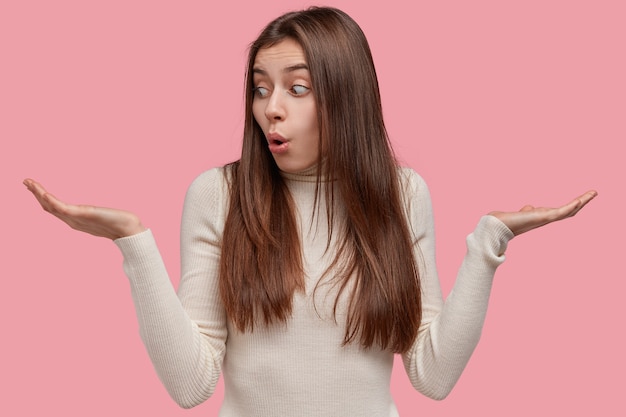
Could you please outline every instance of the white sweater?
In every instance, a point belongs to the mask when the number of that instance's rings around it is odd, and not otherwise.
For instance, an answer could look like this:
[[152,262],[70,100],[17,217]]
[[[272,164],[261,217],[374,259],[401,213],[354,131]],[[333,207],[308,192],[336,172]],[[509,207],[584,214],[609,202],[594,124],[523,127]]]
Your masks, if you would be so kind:
[[[123,253],[125,272],[129,277],[142,337],[159,377],[175,401],[182,407],[194,407],[211,396],[221,372],[225,383],[225,397],[219,415],[223,417],[330,416],[398,416],[390,391],[390,382],[394,353],[376,348],[365,350],[355,345],[341,346],[345,331],[345,303],[340,303],[336,322],[331,313],[336,294],[330,286],[319,286],[313,299],[313,289],[333,256],[325,252],[327,232],[325,210],[319,210],[312,224],[315,178],[310,171],[301,175],[285,175],[297,208],[304,258],[306,292],[294,295],[292,316],[287,323],[269,327],[257,326],[253,332],[240,333],[228,319],[219,295],[218,282],[220,243],[228,205],[228,193],[223,167],[202,173],[190,186],[185,201],[181,232],[181,255],[182,275],[177,295],[173,288],[150,230],[115,241]],[[422,288],[422,324],[412,349],[402,357],[409,378],[416,389],[429,397],[441,400],[449,393],[460,376],[480,337],[495,269],[503,262],[507,243],[513,236],[510,230],[494,216],[483,216],[474,232],[467,237],[467,251],[452,292],[443,303],[435,262],[434,226],[429,192],[423,179],[411,169],[401,168],[400,173],[403,196],[415,246]]]

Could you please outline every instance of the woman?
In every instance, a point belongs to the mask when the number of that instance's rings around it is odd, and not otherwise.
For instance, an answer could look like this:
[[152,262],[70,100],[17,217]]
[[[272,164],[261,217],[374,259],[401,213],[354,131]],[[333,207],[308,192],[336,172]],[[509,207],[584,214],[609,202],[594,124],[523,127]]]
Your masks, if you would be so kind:
[[158,374],[173,398],[183,407],[193,407],[211,396],[220,374],[224,372],[225,396],[220,416],[397,416],[389,388],[394,353],[401,353],[410,380],[417,390],[432,398],[445,398],[457,381],[479,339],[495,269],[503,262],[507,243],[513,236],[574,215],[597,195],[593,190],[556,209],[525,207],[517,213],[493,212],[481,218],[474,232],[467,237],[468,249],[452,292],[443,303],[435,266],[433,221],[429,193],[423,180],[413,170],[397,167],[384,126],[376,76],[367,41],[357,24],[342,11],[328,7],[285,14],[269,24],[250,48],[246,86],[246,113],[241,160],[201,174],[189,188],[185,202],[181,234],[182,278],[176,295],[151,234],[134,214],[120,210],[65,204],[32,179],[24,182],[45,209],[77,230],[113,239],[124,255],[124,268],[130,280],[142,336]]

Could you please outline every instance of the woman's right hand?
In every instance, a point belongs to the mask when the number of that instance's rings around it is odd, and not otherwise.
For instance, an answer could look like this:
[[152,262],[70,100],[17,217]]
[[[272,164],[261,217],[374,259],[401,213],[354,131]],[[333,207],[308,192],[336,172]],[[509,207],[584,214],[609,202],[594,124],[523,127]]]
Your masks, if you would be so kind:
[[142,232],[146,230],[137,215],[131,212],[115,209],[86,205],[74,205],[65,203],[46,191],[42,185],[31,179],[26,179],[23,183],[39,202],[44,210],[57,217],[74,229],[94,235],[108,238],[113,240]]

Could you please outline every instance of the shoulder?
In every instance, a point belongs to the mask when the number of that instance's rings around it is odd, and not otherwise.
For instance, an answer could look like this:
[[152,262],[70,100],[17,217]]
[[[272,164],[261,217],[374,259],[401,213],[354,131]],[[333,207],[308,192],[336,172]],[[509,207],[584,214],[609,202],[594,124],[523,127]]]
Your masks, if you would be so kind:
[[227,204],[229,191],[227,167],[216,167],[203,172],[194,179],[188,188],[185,198],[185,205],[186,209],[191,209],[196,208],[200,210],[207,210],[223,212]]
[[187,192],[188,196],[194,196],[199,198],[206,197],[214,197],[218,194],[226,194],[228,190],[228,183],[226,170],[228,169],[224,167],[216,167],[203,172],[194,179],[190,185]]
[[195,236],[199,234],[203,235],[205,239],[213,241],[220,238],[228,210],[229,198],[229,189],[227,177],[227,172],[228,168],[222,167],[210,169],[200,174],[193,180],[188,189],[186,194],[183,209],[181,232],[184,235],[191,234]]
[[406,167],[398,167],[398,174],[400,185],[400,193],[404,206],[409,225],[416,237],[420,237],[433,228],[433,214],[432,203],[429,189],[425,181],[417,172],[410,168]]
[[398,167],[398,176],[400,184],[400,192],[407,197],[419,195],[429,195],[428,187],[425,180],[413,169],[409,167]]

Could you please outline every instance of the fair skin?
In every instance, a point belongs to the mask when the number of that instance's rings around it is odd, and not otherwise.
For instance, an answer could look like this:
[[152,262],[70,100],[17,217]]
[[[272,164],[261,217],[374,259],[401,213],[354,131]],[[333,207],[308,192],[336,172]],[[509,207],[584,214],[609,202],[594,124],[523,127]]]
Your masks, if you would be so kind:
[[[253,113],[267,140],[269,148],[279,168],[284,172],[293,173],[308,169],[317,162],[319,154],[319,132],[316,107],[309,72],[302,48],[295,40],[287,39],[271,47],[262,49],[257,54],[253,68],[255,92],[253,104]],[[140,233],[147,230],[136,214],[123,210],[86,205],[75,205],[66,203],[47,192],[42,185],[31,179],[25,179],[24,184],[33,194],[44,210],[59,218],[73,229],[112,240]],[[597,195],[597,191],[589,191],[559,207],[553,208],[526,206],[515,212],[494,211],[488,214],[499,218],[516,236],[550,223],[572,217]]]
[[311,88],[310,75],[303,50],[297,42],[291,39],[286,39],[272,46],[258,51],[253,68],[253,80],[255,91],[252,109],[255,120],[262,130],[268,142],[268,146],[279,169],[284,172],[295,173],[308,169],[316,164],[319,150],[319,132],[316,103]]

